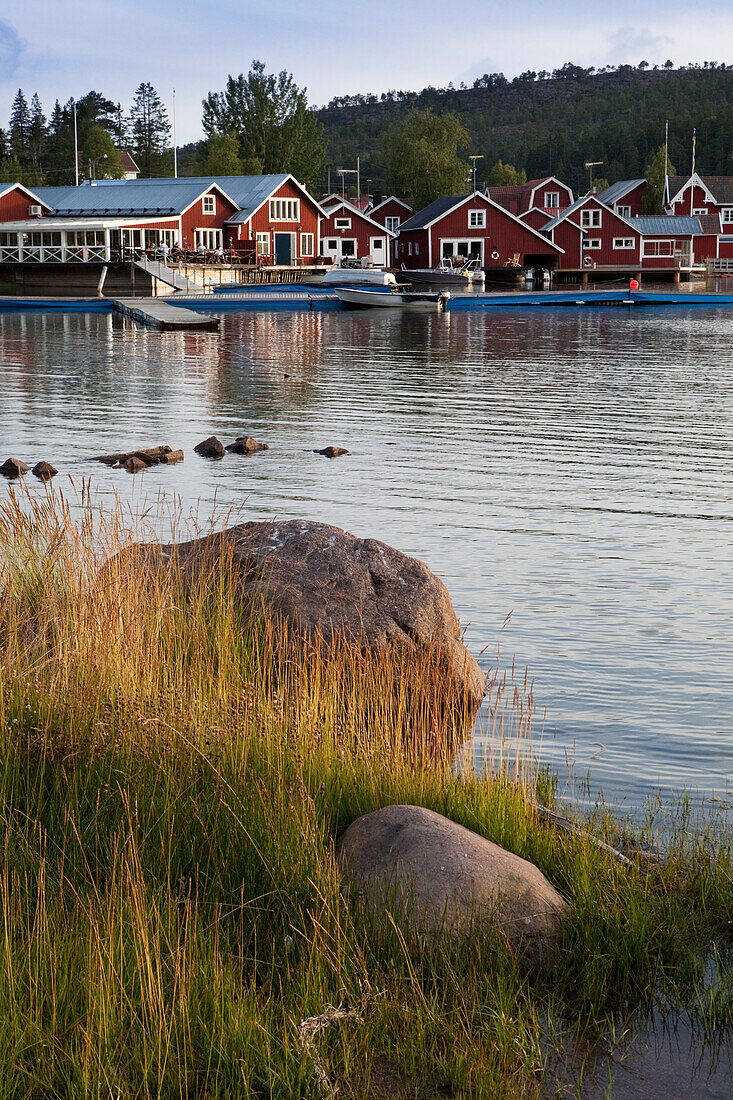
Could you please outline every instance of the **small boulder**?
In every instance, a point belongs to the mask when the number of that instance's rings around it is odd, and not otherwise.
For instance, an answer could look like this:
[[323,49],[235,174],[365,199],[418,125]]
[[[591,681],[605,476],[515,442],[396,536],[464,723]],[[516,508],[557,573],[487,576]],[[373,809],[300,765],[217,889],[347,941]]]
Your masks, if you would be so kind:
[[184,460],[184,450],[174,450],[176,451],[171,451],[163,455],[160,460],[164,464],[173,464]]
[[526,962],[539,963],[549,944],[557,938],[568,915],[569,907],[536,866],[439,814],[419,806],[391,805],[360,817],[349,826],[338,843],[337,856],[340,873],[355,894],[376,912],[389,909],[396,922],[428,942],[436,942],[442,933],[454,941],[472,934],[486,921],[506,936],[509,947],[521,953]]
[[225,454],[225,450],[224,446],[218,438],[214,436],[210,436],[194,447],[194,451],[198,454],[204,457],[215,458],[222,458]]
[[132,455],[124,462],[120,465],[129,473],[136,473],[147,469],[149,464],[136,455]]
[[53,478],[59,471],[51,464],[45,461],[40,461],[32,468],[32,473],[37,477],[41,479],[46,480]]
[[30,468],[27,464],[20,460],[10,457],[0,467],[0,473],[9,478],[16,478],[28,472]]
[[238,454],[248,455],[269,449],[269,445],[262,442],[258,442],[251,437],[247,436],[242,436],[237,438],[234,442],[226,447],[227,451]]
[[152,465],[164,460],[164,456],[171,451],[171,447],[166,445],[152,447],[122,452],[116,452],[104,455],[95,456],[93,460],[118,468],[123,467],[125,462],[134,454],[148,465]]
[[350,452],[343,448],[330,445],[322,449],[317,449],[313,452],[330,458],[332,458],[350,454]]

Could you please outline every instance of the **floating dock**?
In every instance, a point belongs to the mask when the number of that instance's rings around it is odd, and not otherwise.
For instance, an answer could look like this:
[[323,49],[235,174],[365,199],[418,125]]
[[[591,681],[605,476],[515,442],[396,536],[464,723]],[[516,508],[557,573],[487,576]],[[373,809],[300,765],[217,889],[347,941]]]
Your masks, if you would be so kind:
[[[164,331],[185,330],[211,331],[219,328],[220,318],[194,314],[191,308],[181,308],[178,304],[180,297],[175,298],[176,305],[168,297],[158,298],[119,298],[111,299],[112,306],[115,311],[144,325]],[[202,295],[200,309],[205,309],[212,296]]]

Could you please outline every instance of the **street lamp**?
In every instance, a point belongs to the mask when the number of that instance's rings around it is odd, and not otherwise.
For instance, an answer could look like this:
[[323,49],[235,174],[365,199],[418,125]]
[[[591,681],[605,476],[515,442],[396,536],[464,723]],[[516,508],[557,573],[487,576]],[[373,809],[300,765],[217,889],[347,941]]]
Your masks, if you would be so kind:
[[479,159],[484,159],[482,155],[471,155],[467,158],[473,162],[472,167],[473,188],[473,192],[477,191],[476,190],[476,174],[477,168],[476,161]]
[[342,182],[342,200],[345,201],[345,174],[357,174],[357,169],[349,169],[339,168],[336,173],[341,176]]
[[597,162],[585,162],[584,166],[589,169],[589,192],[592,192],[592,171],[593,167],[600,166],[605,162],[599,161]]
[[88,162],[89,168],[89,177],[91,183],[94,178],[94,172],[96,171],[96,167],[101,161],[109,159],[107,154],[103,154],[93,159],[90,158]]

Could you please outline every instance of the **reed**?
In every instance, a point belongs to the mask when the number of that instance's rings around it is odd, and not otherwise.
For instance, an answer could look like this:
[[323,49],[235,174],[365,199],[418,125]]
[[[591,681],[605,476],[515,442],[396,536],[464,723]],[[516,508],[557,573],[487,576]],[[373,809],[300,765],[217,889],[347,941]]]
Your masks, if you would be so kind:
[[[454,752],[460,722],[419,687],[425,664],[297,641],[268,610],[242,618],[226,561],[190,580],[175,569],[153,574],[120,550],[152,534],[159,520],[99,507],[84,487],[72,506],[61,494],[10,495],[0,508],[0,809],[3,826],[0,888],[0,1100],[6,1097],[265,1097],[382,1096],[539,1097],[558,1076],[578,1082],[584,1067],[577,1050],[596,1046],[651,1009],[688,1013],[705,1041],[731,1028],[731,870],[729,841],[718,829],[689,832],[682,817],[660,866],[624,866],[584,836],[558,832],[536,812],[537,791],[550,800],[554,785],[515,750],[531,737],[531,684],[493,677],[494,771],[481,774]],[[355,817],[390,802],[419,803],[447,815],[538,864],[571,904],[572,916],[555,964],[532,978],[488,939],[423,955],[391,926],[381,927],[345,903],[334,861],[334,839]],[[598,834],[613,841],[620,825],[598,811]]]

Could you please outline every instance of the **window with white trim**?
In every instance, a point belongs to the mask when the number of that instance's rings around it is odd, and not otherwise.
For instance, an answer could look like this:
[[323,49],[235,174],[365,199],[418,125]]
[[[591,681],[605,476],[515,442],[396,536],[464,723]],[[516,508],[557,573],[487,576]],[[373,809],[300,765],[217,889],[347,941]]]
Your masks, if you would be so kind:
[[412,256],[413,247],[412,242],[408,242],[408,255]]
[[592,238],[584,241],[583,246],[584,249],[589,249],[600,250],[602,246],[601,238]]
[[414,248],[414,252],[416,256],[419,255],[419,242],[415,242]]
[[298,221],[300,217],[300,199],[271,199],[269,204],[271,221]]
[[657,257],[670,257],[674,256],[675,244],[674,240],[644,240],[644,256]]
[[723,223],[733,223],[733,207],[728,207],[721,210],[721,219]]
[[396,232],[399,228],[401,220],[399,216],[394,216],[390,217],[385,217],[385,227],[388,231],[392,232]]
[[602,223],[601,215],[602,211],[598,209],[587,209],[581,211],[581,223],[582,227],[587,228],[594,227],[592,228],[600,227]]
[[708,212],[707,208],[694,208],[692,212],[693,216],[706,215]]
[[340,229],[347,229],[351,228],[351,217],[341,217],[335,219],[334,224],[335,228]]
[[301,236],[301,256],[306,257],[312,257],[314,254],[314,235],[311,233],[303,233]]
[[212,215],[216,215],[216,203],[214,195],[205,195],[203,198],[203,214]]
[[620,217],[628,218],[631,217],[631,205],[617,205],[615,209],[617,213]]
[[270,255],[270,236],[269,232],[256,232],[256,252],[257,258]]
[[556,209],[554,208],[559,208],[559,192],[545,192],[545,208]]
[[635,248],[635,238],[614,238],[613,243],[613,249],[631,249]]
[[485,228],[486,222],[486,214],[485,210],[468,210],[468,228]]

